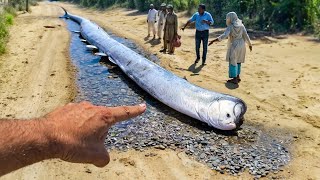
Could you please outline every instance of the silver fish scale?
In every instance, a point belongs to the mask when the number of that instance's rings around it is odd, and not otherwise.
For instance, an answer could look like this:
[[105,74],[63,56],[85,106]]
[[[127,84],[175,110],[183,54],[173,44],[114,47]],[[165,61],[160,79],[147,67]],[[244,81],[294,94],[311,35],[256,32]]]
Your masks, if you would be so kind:
[[210,125],[210,123],[206,121],[208,107],[214,102],[220,99],[226,99],[237,102],[242,102],[242,100],[232,96],[211,91],[202,88],[194,85],[170,72],[156,64],[143,57],[129,48],[123,45],[110,37],[102,28],[88,20],[75,15],[68,14],[69,17],[81,24],[81,35],[91,44],[99,48],[99,50],[111,57],[122,70],[129,77],[143,89],[155,98],[172,108],[182,113],[206,123]]

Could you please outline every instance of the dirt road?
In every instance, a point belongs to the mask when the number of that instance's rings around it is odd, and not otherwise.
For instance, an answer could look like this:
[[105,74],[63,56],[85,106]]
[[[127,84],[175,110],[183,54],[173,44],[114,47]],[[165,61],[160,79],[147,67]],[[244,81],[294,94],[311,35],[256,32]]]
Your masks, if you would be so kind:
[[[226,46],[226,42],[215,44],[209,48],[208,65],[202,68],[193,66],[194,56],[194,29],[189,29],[181,33],[183,40],[183,46],[177,50],[175,55],[160,54],[161,43],[146,38],[146,16],[135,11],[130,11],[123,9],[110,9],[106,11],[98,11],[82,9],[70,4],[58,3],[73,13],[90,19],[107,29],[118,35],[132,40],[151,53],[156,54],[161,60],[161,65],[179,76],[187,78],[191,82],[205,88],[234,95],[243,98],[248,104],[249,109],[246,115],[246,123],[254,124],[264,129],[268,132],[277,134],[286,133],[296,138],[291,148],[292,160],[281,173],[272,176],[289,179],[318,179],[320,175],[320,110],[320,92],[319,88],[320,64],[320,43],[309,37],[294,35],[275,37],[260,37],[253,41],[254,51],[247,54],[247,61],[244,65],[242,79],[240,87],[230,87],[224,83],[227,78],[227,64],[224,60]],[[40,6],[33,7],[31,14],[20,15],[12,28],[8,54],[1,57],[0,71],[1,93],[0,97],[2,108],[0,113],[1,117],[14,117],[25,118],[43,115],[56,106],[68,102],[73,95],[72,72],[68,57],[68,33],[63,22],[55,17],[63,13],[58,7],[48,3],[40,3]],[[218,174],[181,153],[169,151],[150,150],[146,152],[111,152],[112,161],[106,168],[100,169],[88,165],[70,164],[55,160],[36,164],[5,176],[3,179],[100,179],[104,178],[115,179],[230,179],[234,177]],[[185,22],[187,18],[179,13],[179,23]],[[216,29],[211,33],[211,37],[215,37],[222,29]],[[44,25],[53,25],[57,28],[49,29],[43,28]],[[252,177],[245,173],[240,178],[245,179]]]

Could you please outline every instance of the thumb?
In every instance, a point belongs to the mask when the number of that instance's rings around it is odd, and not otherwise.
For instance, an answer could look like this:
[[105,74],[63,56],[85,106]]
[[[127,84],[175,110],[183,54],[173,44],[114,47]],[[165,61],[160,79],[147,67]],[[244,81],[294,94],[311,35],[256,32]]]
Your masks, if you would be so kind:
[[97,167],[103,167],[107,165],[110,161],[110,157],[109,154],[103,144],[100,144],[98,148],[97,148],[95,153],[93,153],[92,162],[92,164],[96,166]]

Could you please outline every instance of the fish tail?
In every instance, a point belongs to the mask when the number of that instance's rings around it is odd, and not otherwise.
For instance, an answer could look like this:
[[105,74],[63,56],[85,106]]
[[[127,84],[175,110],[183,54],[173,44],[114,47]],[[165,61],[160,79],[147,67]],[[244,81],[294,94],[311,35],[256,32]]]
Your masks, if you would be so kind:
[[64,15],[59,18],[68,18],[69,16],[68,12],[67,11],[64,7],[60,6],[64,11],[66,13]]

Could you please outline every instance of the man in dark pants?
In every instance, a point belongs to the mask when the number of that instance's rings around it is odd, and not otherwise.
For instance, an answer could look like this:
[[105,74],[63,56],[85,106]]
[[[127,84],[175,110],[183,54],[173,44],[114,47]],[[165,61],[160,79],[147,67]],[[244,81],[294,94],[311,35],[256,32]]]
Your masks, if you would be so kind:
[[197,58],[195,62],[196,63],[198,63],[200,59],[200,46],[202,40],[203,46],[203,52],[202,61],[202,65],[206,65],[206,57],[208,44],[209,32],[210,25],[212,25],[214,21],[210,13],[206,11],[205,10],[205,6],[204,4],[200,4],[198,8],[198,12],[196,13],[192,16],[181,30],[185,31],[184,30],[190,23],[195,22],[196,32],[195,38],[196,46],[196,52]]

